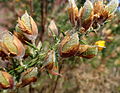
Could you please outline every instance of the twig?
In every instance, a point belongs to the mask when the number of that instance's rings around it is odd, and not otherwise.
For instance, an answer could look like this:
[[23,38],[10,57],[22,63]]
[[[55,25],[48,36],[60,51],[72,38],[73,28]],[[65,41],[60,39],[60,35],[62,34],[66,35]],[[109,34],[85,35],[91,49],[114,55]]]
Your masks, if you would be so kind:
[[29,86],[29,93],[34,93],[34,87],[33,89],[31,83]]
[[[57,78],[55,82],[55,84],[53,88],[53,92],[51,93],[55,93],[57,87],[58,81],[60,77],[61,76],[57,76]],[[59,73],[60,73],[62,68],[62,64],[61,64],[59,69]],[[61,60],[61,62],[62,62],[62,61]]]
[[30,10],[30,15],[33,16],[33,0],[29,0],[29,4]]
[[46,21],[47,17],[47,13],[48,1],[46,0],[40,0],[41,8],[41,24],[42,30],[40,34],[39,32],[40,36],[39,34],[40,38],[40,40],[43,41],[43,36],[46,30],[46,26],[45,28],[46,23],[47,19]]

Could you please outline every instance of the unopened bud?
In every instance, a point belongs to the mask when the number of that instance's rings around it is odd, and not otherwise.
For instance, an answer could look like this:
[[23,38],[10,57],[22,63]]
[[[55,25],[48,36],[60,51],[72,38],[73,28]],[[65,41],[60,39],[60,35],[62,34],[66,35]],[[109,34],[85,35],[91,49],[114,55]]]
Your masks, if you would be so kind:
[[68,0],[69,4],[69,7],[77,7],[76,4],[75,0]]
[[76,25],[76,21],[78,18],[78,9],[75,3],[75,0],[69,0],[69,6],[68,11],[70,22],[75,26]]
[[79,56],[88,49],[89,45],[79,45],[79,48],[76,54],[78,56]]
[[0,42],[0,46],[2,51],[7,55],[11,55],[17,57],[23,57],[25,53],[25,50],[23,45],[18,38],[11,33],[7,31],[2,31],[5,33],[0,33],[0,35],[2,35]]
[[101,1],[97,0],[94,2],[94,16],[99,18],[104,9],[104,6],[103,1],[99,0]]
[[110,14],[115,12],[116,11],[118,6],[119,6],[119,0],[111,0],[107,6],[104,8],[108,11],[109,11]]
[[48,35],[51,36],[56,35],[57,37],[58,33],[58,29],[56,25],[54,20],[53,19],[50,23],[50,25],[48,27]]
[[84,5],[83,7],[82,16],[81,14],[82,18],[82,22],[83,21],[89,18],[91,14],[93,11],[93,7],[92,3],[88,0],[87,0]]
[[74,56],[75,55],[77,50],[78,50],[79,46],[79,38],[77,33],[73,33],[75,34],[69,35],[69,34],[65,36],[61,42],[59,48],[60,46],[59,50],[60,52],[60,56],[63,57],[67,57]]
[[[24,35],[27,39],[31,40],[35,40],[38,34],[38,30],[37,26],[32,17],[28,15],[27,10],[24,15],[20,18],[18,18],[18,23],[16,27],[16,34],[19,34],[17,35],[22,34],[23,34],[23,37]],[[21,38],[22,38],[22,37],[21,36]]]
[[105,5],[103,2],[103,1],[96,0],[96,2],[94,2],[94,19],[93,28],[99,27],[100,25],[104,24],[104,22],[112,18],[114,14],[115,10],[116,11],[119,4],[119,1],[117,0],[111,0],[108,5]]
[[92,3],[95,3],[99,1],[99,2],[103,2],[103,0],[91,0]]
[[33,67],[28,69],[26,70],[28,71],[23,72],[21,75],[21,85],[19,86],[23,87],[31,83],[36,81],[37,79],[38,71],[37,67]]
[[81,23],[80,21],[82,27],[85,29],[86,32],[90,27],[93,21],[94,15],[93,7],[92,3],[88,0],[87,0],[84,5],[80,13],[82,13],[78,15],[80,15],[80,19]]
[[84,58],[89,58],[87,59],[92,58],[97,55],[98,51],[98,48],[95,46],[89,46],[86,51],[81,54],[80,56]]
[[58,67],[55,62],[56,61],[55,52],[54,50],[49,50],[51,51],[48,51],[47,55],[46,55],[44,63],[42,67],[41,66],[41,71],[45,69],[46,70],[51,74],[54,75],[58,75],[62,76],[62,75],[58,73]]
[[56,58],[55,55],[55,51],[53,50],[49,50],[51,51],[48,51],[47,55],[46,55],[44,63],[41,69],[46,68],[44,69],[51,70],[53,69]]
[[12,89],[14,85],[13,77],[8,73],[3,71],[0,71],[0,89]]

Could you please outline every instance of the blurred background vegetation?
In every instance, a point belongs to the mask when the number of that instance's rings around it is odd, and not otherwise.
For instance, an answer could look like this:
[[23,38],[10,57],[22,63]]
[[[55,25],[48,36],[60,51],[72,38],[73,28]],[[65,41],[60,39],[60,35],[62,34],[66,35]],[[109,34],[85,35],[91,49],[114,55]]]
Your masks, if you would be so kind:
[[[99,29],[97,36],[96,34],[92,32],[88,34],[87,41],[89,43],[93,43],[97,41],[98,40],[105,40],[106,42],[106,48],[100,53],[95,57],[91,59],[85,59],[78,57],[72,57],[68,59],[61,60],[62,64],[61,68],[61,72],[64,76],[64,78],[58,76],[53,78],[52,76],[52,78],[48,75],[45,74],[47,73],[42,73],[39,78],[37,82],[25,87],[26,88],[19,89],[19,93],[120,93],[120,40],[120,12],[119,7],[114,18]],[[33,17],[38,26],[39,31],[39,35],[38,40],[41,40],[45,46],[49,49],[49,46],[47,46],[49,38],[47,34],[47,27],[51,20],[54,19],[59,30],[64,32],[70,30],[72,26],[71,25],[69,21],[67,12],[68,2],[67,0],[0,0],[0,30],[5,29],[9,29],[11,32],[15,30],[15,26],[17,22],[17,18],[20,16],[27,10],[29,14]],[[77,0],[76,4],[77,3],[78,7],[80,7],[84,4],[85,0]],[[9,93],[5,91],[4,91],[4,93]],[[107,2],[110,0],[106,1]]]

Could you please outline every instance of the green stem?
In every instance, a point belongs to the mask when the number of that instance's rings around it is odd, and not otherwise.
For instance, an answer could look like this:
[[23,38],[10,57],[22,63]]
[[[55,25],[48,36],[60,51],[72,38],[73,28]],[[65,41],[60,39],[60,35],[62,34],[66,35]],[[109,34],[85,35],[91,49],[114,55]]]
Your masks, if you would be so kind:
[[40,50],[34,45],[26,41],[25,41],[27,45],[28,45],[34,49],[38,51]]

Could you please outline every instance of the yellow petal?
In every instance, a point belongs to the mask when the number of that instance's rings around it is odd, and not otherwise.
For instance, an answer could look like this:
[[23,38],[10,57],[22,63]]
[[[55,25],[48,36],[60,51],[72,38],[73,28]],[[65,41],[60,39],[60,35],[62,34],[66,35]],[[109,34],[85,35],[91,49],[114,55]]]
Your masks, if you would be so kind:
[[95,45],[99,46],[98,47],[98,50],[101,51],[104,47],[105,49],[105,41],[101,40],[100,40],[96,42],[95,41]]

